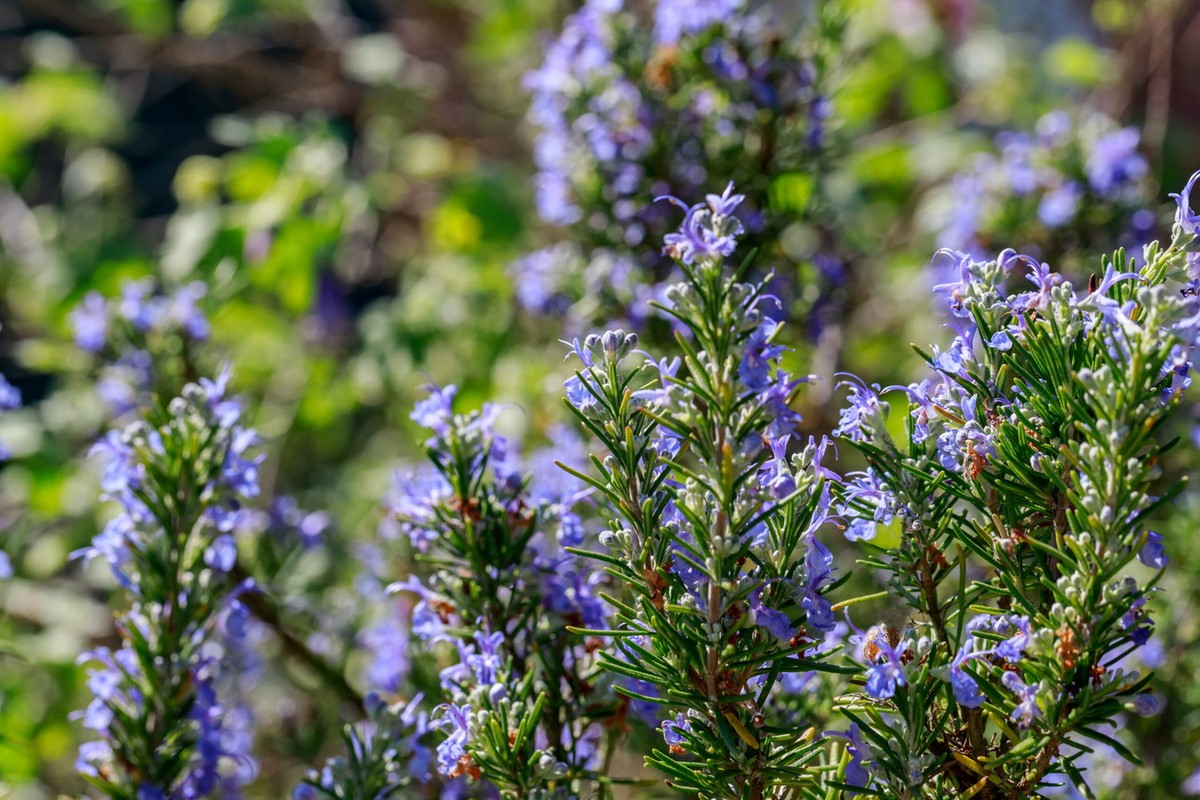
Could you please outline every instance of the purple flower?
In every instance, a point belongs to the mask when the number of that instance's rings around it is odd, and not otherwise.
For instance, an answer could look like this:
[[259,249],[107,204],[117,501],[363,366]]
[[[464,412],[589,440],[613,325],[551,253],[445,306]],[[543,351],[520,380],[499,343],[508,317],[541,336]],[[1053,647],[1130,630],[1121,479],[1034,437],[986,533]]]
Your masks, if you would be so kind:
[[370,689],[393,693],[400,691],[403,681],[409,675],[411,661],[409,652],[410,640],[408,625],[403,615],[390,613],[379,622],[361,633],[361,643],[370,655],[364,678]]
[[770,343],[771,338],[779,327],[779,323],[768,317],[751,334],[747,341],[744,355],[739,365],[739,378],[750,392],[761,392],[770,385],[770,369],[772,365],[784,351],[784,347]]
[[108,304],[97,291],[89,291],[71,313],[70,318],[77,344],[80,350],[85,350],[89,353],[100,353],[108,339]]
[[424,387],[430,394],[428,398],[417,403],[410,415],[411,419],[421,426],[433,431],[436,436],[443,436],[447,433],[450,420],[453,414],[452,406],[454,398],[457,392],[457,387],[452,384],[442,388],[433,385],[429,385]]
[[1140,596],[1132,602],[1119,621],[1121,628],[1129,632],[1130,639],[1139,646],[1146,644],[1153,631],[1153,622],[1145,610],[1146,596]]
[[0,373],[0,410],[12,410],[20,407],[21,403],[21,395],[19,390],[12,386],[4,376]]
[[[711,194],[706,194],[706,203],[714,215],[724,217],[730,216],[745,199],[744,195],[734,193],[734,183],[730,181],[721,195]],[[745,0],[726,0],[727,3],[740,5]],[[694,14],[697,4],[688,3]],[[660,1],[659,8],[666,4]],[[710,7],[715,4],[710,1]]]
[[973,658],[983,655],[983,653],[973,653],[974,639],[969,637],[956,654],[950,665],[949,675],[952,688],[957,702],[968,708],[977,708],[983,703],[984,698],[974,678],[964,670],[964,665]]
[[852,758],[845,771],[845,781],[848,785],[862,788],[866,788],[870,783],[870,774],[863,762],[864,754],[869,754],[869,750],[863,741],[860,729],[856,723],[852,723],[845,735],[848,741],[847,749]]
[[669,746],[682,748],[687,742],[685,734],[691,732],[690,722],[683,713],[677,713],[675,720],[663,720],[661,727],[665,743]]
[[688,211],[678,232],[667,234],[664,238],[665,246],[664,251],[684,264],[691,265],[698,259],[709,260],[731,255],[736,248],[737,237],[745,231],[741,221],[732,215],[732,211],[744,200],[744,196],[731,194],[734,184],[730,183],[722,195],[707,195],[707,204],[698,204],[689,208],[681,201],[673,197],[657,198],[666,199]]
[[598,594],[603,579],[602,574],[568,566],[571,562],[557,564],[546,576],[543,583],[543,605],[549,611],[564,616],[578,614],[585,626],[591,628],[603,628],[607,626],[610,611],[608,605]]
[[170,301],[170,315],[172,319],[187,335],[196,340],[201,341],[207,339],[211,330],[209,322],[197,303],[207,294],[207,288],[203,283],[194,282],[178,289]]
[[399,471],[394,475],[392,488],[385,500],[389,523],[381,528],[381,535],[388,539],[400,534],[407,535],[416,550],[425,553],[441,533],[437,520],[437,509],[451,497],[452,490],[446,478],[431,466],[405,473]]
[[1163,707],[1162,701],[1152,692],[1141,692],[1136,697],[1131,704],[1132,710],[1140,716],[1147,717],[1154,716],[1161,712]]
[[565,242],[556,246],[535,251],[524,256],[512,263],[509,268],[515,284],[516,297],[522,307],[539,314],[565,314],[570,306],[570,300],[565,292],[576,261],[580,260],[580,255]]
[[76,771],[85,776],[99,777],[101,767],[107,770],[113,758],[112,746],[106,740],[95,741],[85,742],[80,745],[75,766]]
[[474,638],[478,646],[478,652],[469,654],[466,659],[467,664],[474,674],[477,684],[487,686],[497,683],[498,673],[502,663],[499,650],[504,641],[504,635],[499,631],[492,632],[485,623],[485,630],[476,633]]
[[586,343],[592,339],[590,337],[582,343],[577,336],[571,342],[567,342],[560,340],[563,344],[567,344],[571,348],[571,352],[566,356],[564,360],[568,359],[573,355],[579,359],[584,367],[592,367],[594,362],[591,351]]
[[866,441],[871,424],[879,422],[886,408],[879,395],[879,384],[869,386],[854,376],[846,375],[847,379],[838,384],[849,388],[848,405],[840,411],[839,425],[833,432],[833,436],[846,438],[853,442],[861,442]]
[[1176,223],[1182,227],[1184,231],[1190,234],[1200,233],[1200,213],[1193,212],[1190,207],[1190,197],[1195,184],[1200,178],[1200,171],[1196,171],[1188,180],[1180,194],[1172,193],[1168,195],[1177,201],[1177,209],[1175,217]]
[[597,397],[598,389],[576,374],[567,379],[564,384],[566,398],[571,405],[582,412],[589,413],[593,412],[599,408],[599,401]]
[[[843,484],[844,489],[843,500],[839,511],[848,521],[844,536],[850,541],[871,540],[876,536],[878,524],[886,525],[892,522],[897,512],[898,502],[888,485],[871,467],[863,472],[852,473],[847,476],[848,481]],[[864,512],[863,507],[874,510]]]
[[1163,569],[1170,563],[1165,551],[1163,537],[1158,532],[1148,531],[1146,540],[1137,556],[1140,562],[1149,567],[1156,569]]
[[990,347],[997,350],[1004,351],[1011,349],[1012,345],[1012,340],[1008,333],[1002,329],[994,333],[992,337],[984,342]]
[[[836,621],[830,602],[820,593],[820,589],[833,579],[833,556],[828,547],[815,536],[815,529],[823,523],[823,515],[810,525],[810,530],[801,538],[806,547],[805,556],[805,580],[801,605],[806,614],[806,621],[819,631],[829,631],[835,629]],[[821,509],[828,509],[829,488],[827,484],[821,498]]]
[[1005,671],[1001,679],[1002,684],[1016,695],[1018,702],[1011,715],[1021,729],[1028,729],[1034,721],[1042,716],[1036,702],[1037,686],[1027,686],[1016,672]]
[[794,634],[794,630],[787,615],[775,609],[765,606],[761,601],[762,586],[750,594],[749,607],[754,624],[765,629],[777,639],[783,642],[790,641]]
[[787,452],[790,435],[785,435],[771,442],[772,458],[763,464],[759,469],[759,484],[766,489],[776,498],[781,500],[796,492],[796,482],[789,463]]
[[995,633],[1005,633],[1012,628],[1016,629],[1016,634],[997,644],[995,648],[996,655],[1012,664],[1019,663],[1032,635],[1029,618],[1024,616],[1009,615],[995,619],[994,629]]
[[430,727],[448,729],[448,736],[437,746],[438,770],[442,775],[450,777],[454,776],[460,761],[466,756],[466,746],[470,739],[470,717],[471,709],[469,705],[458,705],[450,703],[439,706],[435,711],[435,718]]
[[204,556],[205,563],[219,572],[229,572],[235,564],[237,556],[237,546],[233,536],[226,533],[216,537],[210,545]]
[[870,643],[877,651],[874,662],[867,670],[866,693],[877,699],[886,699],[894,696],[898,686],[904,686],[906,682],[901,657],[908,648],[907,642],[901,641],[898,646],[893,646],[888,639],[888,631],[881,625],[868,630],[865,641]]

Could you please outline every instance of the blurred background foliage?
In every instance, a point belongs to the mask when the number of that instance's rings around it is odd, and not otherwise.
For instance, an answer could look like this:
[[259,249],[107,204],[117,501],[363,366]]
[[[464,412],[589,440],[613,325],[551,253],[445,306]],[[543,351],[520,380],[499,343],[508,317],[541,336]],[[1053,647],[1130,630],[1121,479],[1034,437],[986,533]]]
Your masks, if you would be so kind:
[[[488,398],[511,404],[501,423],[532,447],[561,419],[561,320],[525,312],[516,304],[510,266],[522,254],[569,235],[537,221],[524,74],[539,63],[544,44],[574,4],[537,0],[0,0],[0,371],[23,391],[25,407],[0,418],[0,438],[14,453],[0,471],[0,523],[16,575],[0,587],[0,797],[45,798],[83,790],[71,767],[81,730],[67,715],[85,703],[77,653],[112,638],[109,576],[68,559],[103,523],[95,470],[82,456],[111,419],[95,388],[95,364],[73,345],[69,314],[89,291],[116,297],[127,280],[147,276],[168,289],[201,280],[213,337],[189,357],[202,375],[229,363],[269,445],[264,496],[293,495],[301,508],[326,510],[332,522],[319,549],[288,549],[261,535],[251,555],[297,640],[266,641],[268,678],[258,700],[261,773],[255,797],[278,798],[331,747],[338,725],[356,711],[295,653],[297,641],[354,685],[362,660],[356,638],[374,613],[360,585],[362,544],[373,542],[393,467],[420,456],[408,410],[427,382],[459,384],[464,408]],[[1047,112],[1098,113],[1137,129],[1146,168],[1129,203],[1084,208],[1074,230],[1113,230],[1111,239],[1048,235],[1033,209],[1004,205],[971,230],[984,250],[1034,245],[1057,267],[1086,270],[1105,249],[1131,241],[1126,215],[1142,209],[1141,234],[1161,232],[1171,216],[1169,199],[1200,160],[1200,3],[1175,0],[844,0],[847,29],[828,66],[829,166],[819,189],[782,175],[770,185],[771,211],[793,220],[778,237],[803,308],[812,309],[813,240],[829,236],[848,278],[837,286],[836,342],[794,333],[795,360],[824,378],[807,397],[806,422],[814,433],[836,418],[833,371],[847,369],[885,384],[912,379],[921,363],[897,344],[939,340],[928,265],[957,209],[987,193],[965,191],[962,175],[985,176],[1001,131],[1031,132]],[[1144,797],[1177,790],[1195,768],[1199,726],[1200,563],[1188,547],[1200,509],[1176,520],[1163,619],[1167,712],[1138,726],[1148,767],[1114,771],[1110,797]]]

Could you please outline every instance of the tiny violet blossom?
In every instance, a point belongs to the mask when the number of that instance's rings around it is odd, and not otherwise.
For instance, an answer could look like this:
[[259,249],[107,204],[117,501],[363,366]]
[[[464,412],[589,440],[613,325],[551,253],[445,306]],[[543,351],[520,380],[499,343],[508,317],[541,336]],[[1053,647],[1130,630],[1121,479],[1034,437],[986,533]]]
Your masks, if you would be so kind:
[[864,656],[871,664],[867,671],[866,692],[876,699],[887,699],[894,695],[898,687],[907,684],[903,667],[903,658],[908,649],[908,642],[901,640],[894,644],[890,641],[892,631],[882,626],[877,626],[868,630],[863,640],[864,646]]
[[854,441],[862,441],[868,434],[864,428],[877,422],[886,409],[886,404],[879,398],[879,385],[868,386],[852,376],[847,376],[847,379],[838,385],[849,387],[848,401],[849,405],[842,409],[838,427],[833,432],[834,437],[844,437]]
[[779,439],[771,442],[772,459],[764,464],[760,471],[759,481],[761,485],[777,498],[783,499],[796,491],[795,477],[792,473],[788,458],[787,451],[790,435],[785,435]]
[[1193,173],[1180,193],[1173,193],[1169,195],[1177,204],[1175,219],[1176,224],[1180,226],[1185,233],[1194,235],[1200,233],[1200,209],[1193,211],[1191,207],[1191,195],[1196,184],[1200,177],[1200,171]]
[[1138,552],[1138,560],[1146,566],[1156,569],[1163,569],[1168,566],[1169,560],[1165,551],[1164,541],[1162,535],[1153,531],[1147,531],[1145,542]]
[[744,200],[744,195],[734,194],[731,182],[722,195],[708,195],[705,203],[688,207],[678,199],[670,196],[660,197],[686,209],[687,213],[680,230],[666,235],[664,251],[678,258],[680,262],[686,265],[728,256],[735,250],[738,236],[745,232],[744,224],[732,214]]
[[682,751],[687,741],[685,734],[691,731],[690,723],[683,713],[678,713],[674,719],[664,720],[661,726],[663,737],[666,744],[674,750]]
[[767,630],[774,636],[782,641],[790,641],[795,631],[787,616],[781,612],[763,605],[759,597],[761,590],[752,594],[750,600],[750,609],[755,624]]
[[973,645],[972,640],[968,640],[958,652],[950,665],[949,675],[955,698],[960,705],[969,708],[978,708],[983,702],[985,698],[979,688],[977,681],[964,669],[964,665],[975,658],[983,657],[986,653],[972,653]]
[[1023,729],[1029,728],[1035,720],[1041,717],[1041,712],[1036,702],[1037,686],[1027,686],[1016,672],[1005,671],[1001,680],[1002,684],[1017,696],[1018,702],[1012,713],[1011,717]]
[[471,710],[469,706],[450,703],[438,707],[435,711],[432,723],[433,727],[447,730],[449,735],[437,746],[438,771],[445,776],[454,777],[462,771],[462,763],[467,756],[466,746],[470,738],[470,718]]

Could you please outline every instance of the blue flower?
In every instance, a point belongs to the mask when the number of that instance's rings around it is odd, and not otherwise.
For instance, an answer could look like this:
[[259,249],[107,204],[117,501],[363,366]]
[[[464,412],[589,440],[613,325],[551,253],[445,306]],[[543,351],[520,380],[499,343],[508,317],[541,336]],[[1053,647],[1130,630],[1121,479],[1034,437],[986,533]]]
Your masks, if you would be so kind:
[[426,399],[416,404],[410,415],[411,419],[418,424],[432,431],[438,436],[444,436],[448,430],[449,423],[453,415],[452,404],[458,388],[452,384],[442,388],[432,385],[424,387],[430,394]]
[[80,745],[75,766],[76,771],[85,776],[99,777],[101,768],[107,772],[114,756],[111,745],[105,740],[85,742]]
[[749,608],[754,624],[765,629],[778,640],[785,642],[790,641],[794,634],[794,629],[787,615],[777,610],[764,605],[760,600],[763,587],[752,592],[749,598]]
[[1016,627],[1016,634],[996,645],[996,654],[1009,663],[1015,663],[1020,661],[1022,655],[1030,642],[1030,617],[1010,614],[997,619],[994,629],[996,633],[1007,633],[1010,627]]
[[569,403],[578,410],[588,413],[596,411],[599,407],[599,401],[597,397],[598,389],[593,387],[578,375],[573,375],[564,382],[565,394]]
[[879,423],[887,407],[880,398],[878,384],[869,386],[854,376],[846,375],[847,379],[837,385],[850,388],[847,398],[848,405],[840,411],[839,425],[833,432],[834,436],[848,439],[853,442],[866,442],[872,425]]
[[170,299],[170,314],[172,321],[190,337],[195,340],[202,341],[208,338],[211,329],[208,319],[199,307],[198,302],[207,294],[207,288],[203,283],[194,282],[178,289]]
[[1011,715],[1011,719],[1017,722],[1020,729],[1026,729],[1032,726],[1035,720],[1041,717],[1041,712],[1037,705],[1036,700],[1037,686],[1027,686],[1016,672],[1010,671],[1005,671],[1001,679],[1002,684],[1016,695],[1018,702]]
[[759,469],[759,484],[775,497],[782,500],[795,493],[796,489],[795,477],[789,463],[787,451],[790,435],[785,435],[771,442],[772,458],[763,464]]
[[21,396],[20,391],[10,384],[4,376],[0,374],[0,410],[12,410],[21,407]]
[[870,752],[862,738],[861,732],[857,723],[852,723],[846,734],[848,742],[847,749],[852,758],[845,771],[845,782],[851,786],[865,788],[869,785],[871,780],[869,771],[864,764],[864,755]]
[[233,536],[226,534],[222,534],[214,539],[205,553],[204,559],[206,564],[220,572],[229,572],[235,564],[237,556],[237,546]]
[[498,631],[490,631],[490,627],[485,623],[484,630],[477,632],[474,637],[478,647],[478,652],[469,654],[466,661],[473,673],[477,683],[482,686],[488,686],[496,683],[498,679],[498,672],[502,665],[499,650],[504,641],[504,635]]
[[1146,540],[1137,556],[1139,561],[1149,567],[1156,569],[1163,569],[1170,563],[1166,554],[1163,537],[1158,532],[1148,531]]
[[977,708],[982,704],[985,698],[981,692],[975,679],[964,670],[964,665],[973,658],[983,655],[983,653],[973,653],[974,638],[968,638],[956,654],[950,665],[949,675],[952,688],[957,702],[968,708]]
[[471,709],[469,705],[457,705],[452,702],[439,706],[435,711],[435,718],[431,726],[448,730],[448,736],[437,746],[438,772],[452,778],[458,774],[461,760],[467,756],[466,746],[470,739],[470,719]]
[[371,689],[392,693],[398,692],[409,673],[411,664],[409,627],[403,615],[389,609],[389,613],[377,623],[363,632],[360,637],[361,643],[370,656],[365,675],[365,682]]
[[867,670],[866,693],[877,699],[886,699],[894,696],[897,687],[906,685],[906,681],[901,658],[908,648],[907,642],[902,641],[894,647],[888,639],[889,631],[883,626],[875,626],[867,632],[865,641],[876,649],[875,662]]
[[1184,231],[1190,234],[1200,233],[1200,213],[1193,212],[1190,207],[1190,196],[1195,185],[1200,178],[1200,170],[1190,176],[1181,193],[1172,193],[1168,195],[1177,201],[1177,209],[1175,217],[1176,223],[1181,226]]
[[664,251],[687,266],[698,260],[710,260],[729,256],[735,251],[737,239],[744,231],[742,222],[732,215],[732,211],[744,200],[744,195],[733,195],[731,182],[722,195],[708,195],[707,204],[699,204],[689,207],[675,197],[662,197],[687,210],[686,216],[678,232],[666,234]]
[[534,251],[511,263],[509,271],[514,280],[517,300],[523,308],[542,314],[564,314],[570,309],[570,300],[565,292],[575,263],[582,257],[566,242],[555,246]]
[[1000,330],[995,332],[991,338],[986,340],[986,344],[990,347],[997,350],[1004,351],[1011,349],[1012,345],[1012,340],[1008,333],[1004,330]]
[[770,369],[773,364],[784,351],[784,347],[770,343],[771,338],[779,327],[779,323],[768,317],[752,332],[745,346],[745,352],[739,366],[739,378],[750,392],[761,392],[770,385]]
[[[871,540],[876,536],[878,525],[889,525],[895,517],[898,502],[888,486],[871,467],[863,472],[852,473],[846,477],[850,479],[843,484],[844,489],[843,498],[839,511],[848,520],[844,535],[848,541]],[[861,510],[863,506],[874,511],[866,512]]]
[[687,738],[684,734],[691,732],[691,728],[690,723],[683,713],[678,713],[674,720],[664,720],[661,725],[665,743],[672,748],[682,748],[687,742]]
[[1152,692],[1140,692],[1130,705],[1133,711],[1140,716],[1147,717],[1154,716],[1161,712],[1163,707],[1162,701]]

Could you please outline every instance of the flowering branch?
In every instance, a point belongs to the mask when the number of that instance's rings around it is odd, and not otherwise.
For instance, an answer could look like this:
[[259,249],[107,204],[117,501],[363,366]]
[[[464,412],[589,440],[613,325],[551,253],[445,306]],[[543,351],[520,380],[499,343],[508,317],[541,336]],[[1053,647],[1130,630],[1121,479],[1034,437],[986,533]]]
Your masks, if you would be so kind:
[[[884,572],[888,585],[914,612],[904,631],[880,624],[861,636],[859,657],[866,667],[866,699],[844,696],[843,708],[869,741],[872,787],[907,797],[930,791],[970,792],[981,797],[1024,797],[1042,787],[1053,769],[1082,786],[1086,740],[1108,745],[1133,762],[1137,756],[1104,729],[1123,708],[1151,714],[1158,704],[1148,689],[1150,678],[1122,665],[1129,653],[1146,644],[1153,628],[1144,604],[1158,577],[1139,583],[1126,569],[1135,558],[1156,571],[1166,566],[1160,535],[1148,529],[1150,516],[1182,491],[1183,481],[1168,481],[1157,498],[1152,492],[1161,480],[1159,432],[1177,409],[1191,375],[1199,309],[1194,280],[1173,293],[1167,283],[1185,281],[1196,227],[1183,198],[1170,246],[1147,245],[1139,271],[1118,251],[1082,295],[1045,265],[1007,250],[990,263],[948,250],[960,280],[936,287],[946,298],[957,335],[948,349],[925,356],[937,379],[884,390],[853,381],[838,433],[852,442],[868,460],[869,469],[850,477],[840,495],[847,536],[866,551],[862,563]],[[910,402],[905,438],[898,443],[888,434],[886,392],[903,391]],[[881,524],[901,527],[896,547],[874,543]],[[1033,288],[1007,288],[1020,277]]]
[[257,493],[257,459],[246,452],[257,440],[254,432],[241,426],[239,405],[224,397],[228,374],[189,386],[166,407],[150,409],[122,433],[112,433],[93,449],[105,459],[104,494],[122,509],[81,555],[104,558],[133,603],[116,621],[123,645],[115,652],[103,647],[84,656],[98,665],[89,672],[88,685],[95,697],[81,718],[101,738],[81,746],[78,767],[91,784],[114,800],[210,796],[221,787],[230,792],[253,777],[256,765],[249,755],[248,713],[237,704],[235,677],[240,668],[247,611],[238,597],[253,588],[253,582],[235,583],[230,574],[236,561],[241,502]]
[[667,774],[669,785],[707,797],[765,798],[779,796],[817,780],[815,730],[779,725],[769,700],[781,674],[830,669],[814,651],[812,635],[835,627],[831,606],[822,594],[832,578],[831,553],[815,536],[829,514],[830,487],[838,477],[820,464],[828,443],[813,441],[789,455],[790,436],[800,416],[789,407],[802,381],[792,379],[777,365],[784,348],[773,342],[781,324],[766,312],[774,300],[758,285],[738,283],[723,271],[743,226],[734,213],[742,198],[730,188],[689,209],[680,231],[666,236],[666,251],[677,261],[685,280],[667,290],[664,309],[681,323],[677,341],[683,357],[623,367],[638,337],[616,330],[572,344],[582,366],[566,384],[569,408],[609,451],[603,460],[592,457],[593,475],[570,469],[603,496],[614,519],[601,541],[609,551],[588,554],[631,591],[625,600],[614,599],[616,627],[601,634],[612,638],[617,653],[601,653],[602,665],[625,680],[618,693],[662,705],[670,712],[662,728],[668,751],[654,750],[646,762]]

